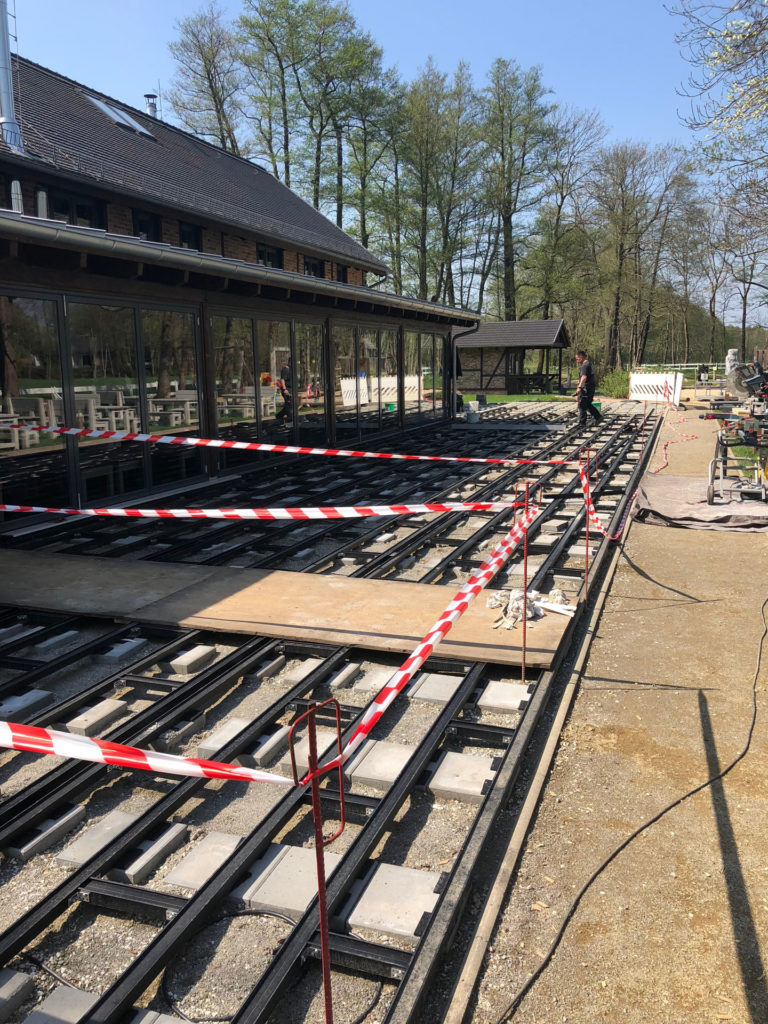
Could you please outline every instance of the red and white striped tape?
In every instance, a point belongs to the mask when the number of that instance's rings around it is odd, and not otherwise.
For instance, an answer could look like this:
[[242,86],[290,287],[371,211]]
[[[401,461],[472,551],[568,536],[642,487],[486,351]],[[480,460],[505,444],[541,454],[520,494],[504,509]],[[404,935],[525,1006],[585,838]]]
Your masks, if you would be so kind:
[[235,441],[163,434],[152,434],[78,428],[37,426],[20,423],[4,425],[7,427],[57,435],[96,439],[100,438],[113,440],[163,444],[185,447],[204,447],[239,450],[294,454],[321,455],[395,460],[448,462],[511,465],[577,465],[573,460],[543,460],[423,455],[377,452],[264,443]]
[[111,508],[75,508],[0,504],[0,512],[45,513],[75,516],[173,519],[287,520],[299,520],[338,519],[431,513],[478,511],[496,512],[519,507],[520,503],[508,502],[450,502],[442,503],[408,504],[372,506],[337,506],[313,507],[193,509]]
[[512,553],[540,512],[539,506],[533,506],[518,521],[500,542],[481,566],[456,594],[416,648],[391,677],[368,706],[355,730],[340,755],[323,765],[318,771],[325,772],[345,762],[367,737],[386,711],[477,596],[486,586]]
[[579,470],[580,479],[585,501],[586,509],[589,520],[604,537],[611,541],[618,541],[623,534],[637,491],[633,494],[627,505],[623,516],[615,533],[609,534],[599,517],[592,501],[586,469],[582,466]]
[[[679,424],[686,422],[685,414],[681,412],[676,420],[669,420],[668,425],[670,429],[679,435],[679,439],[670,439],[664,442],[661,449],[663,460],[662,464],[655,469],[650,471],[652,476],[659,473],[669,465],[668,453],[668,449],[670,445],[684,441],[689,441],[698,439],[698,435],[681,432],[678,428]],[[668,401],[667,409],[673,409],[677,408]]]
[[99,739],[65,733],[32,726],[0,721],[0,747],[29,751],[174,775],[253,782],[272,782],[282,785],[292,785],[289,779],[263,771],[209,760],[189,758],[122,745]]

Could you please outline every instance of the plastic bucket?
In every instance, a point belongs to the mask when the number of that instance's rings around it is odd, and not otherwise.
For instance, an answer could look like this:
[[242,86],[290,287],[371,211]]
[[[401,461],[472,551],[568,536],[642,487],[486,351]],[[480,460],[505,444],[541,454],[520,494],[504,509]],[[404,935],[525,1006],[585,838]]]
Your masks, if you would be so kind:
[[397,405],[393,402],[388,402],[390,403],[386,403],[386,407],[387,411],[395,411]]
[[597,401],[593,401],[592,406],[599,412],[601,412],[602,407],[601,402]]

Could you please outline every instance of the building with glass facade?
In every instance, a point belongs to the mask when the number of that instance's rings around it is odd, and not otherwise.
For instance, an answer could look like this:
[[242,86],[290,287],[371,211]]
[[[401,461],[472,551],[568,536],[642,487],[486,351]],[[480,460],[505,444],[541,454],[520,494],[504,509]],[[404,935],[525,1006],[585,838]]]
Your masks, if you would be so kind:
[[398,296],[373,287],[387,272],[380,261],[260,167],[28,61],[14,58],[13,77],[21,144],[0,140],[0,502],[16,504],[93,506],[161,490],[244,463],[245,455],[103,439],[78,439],[13,429],[11,423],[309,444],[367,445],[378,435],[451,414],[451,331],[472,328],[478,315]]

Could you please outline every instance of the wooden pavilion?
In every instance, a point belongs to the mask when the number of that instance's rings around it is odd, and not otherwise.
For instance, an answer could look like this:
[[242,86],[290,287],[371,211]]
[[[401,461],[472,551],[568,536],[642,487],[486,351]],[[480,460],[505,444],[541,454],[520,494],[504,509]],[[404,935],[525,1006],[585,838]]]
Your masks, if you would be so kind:
[[[487,323],[481,323],[478,329],[455,336],[456,369],[462,392],[489,394],[517,394],[533,392],[556,393],[562,388],[562,353],[571,343],[563,320],[522,320]],[[539,352],[537,370],[525,372],[525,358],[528,351]]]

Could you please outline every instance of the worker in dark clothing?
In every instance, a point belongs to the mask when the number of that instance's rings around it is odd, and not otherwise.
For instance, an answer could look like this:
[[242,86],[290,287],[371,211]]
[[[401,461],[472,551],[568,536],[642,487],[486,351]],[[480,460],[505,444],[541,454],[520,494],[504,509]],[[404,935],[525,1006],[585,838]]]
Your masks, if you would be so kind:
[[293,420],[293,395],[292,362],[291,357],[289,357],[286,364],[281,368],[280,375],[278,382],[278,388],[280,392],[284,403],[282,408],[278,414],[276,419],[286,425]]
[[596,424],[602,420],[602,416],[593,403],[595,391],[595,376],[593,367],[585,351],[580,349],[576,351],[575,358],[579,368],[579,380],[574,398],[577,400],[579,412],[579,426],[586,426],[587,412],[592,415]]

